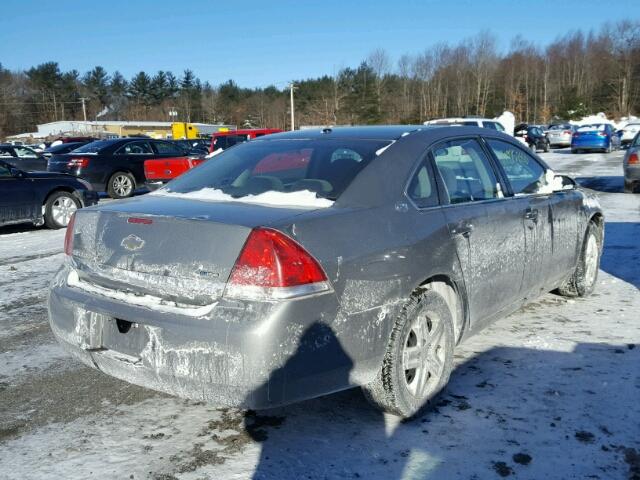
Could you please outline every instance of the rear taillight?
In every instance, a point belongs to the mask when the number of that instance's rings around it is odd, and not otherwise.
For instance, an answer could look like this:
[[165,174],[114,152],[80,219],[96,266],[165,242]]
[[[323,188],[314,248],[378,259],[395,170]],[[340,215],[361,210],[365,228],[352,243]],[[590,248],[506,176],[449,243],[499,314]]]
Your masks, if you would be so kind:
[[576,132],[575,133],[574,132],[572,136],[573,138],[577,138],[581,135],[577,132]]
[[631,153],[628,160],[628,164],[640,164],[640,161],[636,152],[632,152],[634,153]]
[[73,238],[74,230],[75,216],[75,212],[71,217],[69,221],[65,235],[64,244],[64,254],[68,256],[72,256],[73,246]]
[[88,166],[89,162],[89,158],[83,157],[76,157],[72,158],[68,161],[67,166],[71,168],[84,168]]
[[319,263],[299,244],[291,238],[276,230],[265,228],[255,228],[250,234],[234,266],[230,276],[225,295],[231,297],[279,299],[291,298],[330,290],[328,279]]
[[566,134],[570,134],[573,133],[569,130],[566,130],[562,133]]
[[603,137],[607,137],[607,133],[605,132],[598,132],[598,136]]

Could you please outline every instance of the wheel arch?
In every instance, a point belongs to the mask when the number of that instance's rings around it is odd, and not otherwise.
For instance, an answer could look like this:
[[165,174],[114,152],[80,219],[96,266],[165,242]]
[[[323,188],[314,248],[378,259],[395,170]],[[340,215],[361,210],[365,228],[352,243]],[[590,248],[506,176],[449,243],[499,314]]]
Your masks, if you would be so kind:
[[438,274],[425,279],[416,289],[412,294],[418,294],[420,290],[428,289],[434,291],[442,296],[446,302],[452,314],[455,340],[456,345],[460,341],[466,329],[468,316],[468,312],[467,301],[464,289],[448,275]]

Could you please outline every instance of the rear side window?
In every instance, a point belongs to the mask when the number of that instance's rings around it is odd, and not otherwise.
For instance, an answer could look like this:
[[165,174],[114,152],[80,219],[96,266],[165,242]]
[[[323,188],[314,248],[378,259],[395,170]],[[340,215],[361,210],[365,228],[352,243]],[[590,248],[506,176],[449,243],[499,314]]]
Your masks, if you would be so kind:
[[113,145],[113,141],[106,140],[97,141],[91,142],[85,145],[80,147],[73,152],[75,153],[98,153],[102,150]]
[[183,151],[176,146],[168,142],[154,142],[154,145],[159,155],[168,155],[179,156],[183,154]]
[[494,153],[505,173],[515,194],[535,194],[545,183],[545,171],[541,164],[530,155],[529,153],[518,147],[509,143],[494,139],[487,139],[488,144]]
[[444,182],[451,204],[491,199],[500,197],[498,183],[490,162],[480,144],[474,139],[461,139],[442,143],[433,149],[432,153],[438,170]]
[[268,191],[289,192],[306,190],[311,191],[322,197],[336,199],[362,170],[376,157],[376,151],[389,145],[390,141],[347,139],[307,140],[282,139],[284,140],[265,140],[248,142],[220,154],[212,161],[206,162],[197,169],[190,171],[173,181],[166,187],[168,191],[182,193],[194,192],[206,188],[213,188],[238,198],[249,195],[257,195]]
[[410,182],[407,191],[408,196],[410,197],[419,208],[424,208],[438,205],[438,199],[437,192],[433,177],[426,162],[422,162],[421,166],[420,166]]
[[133,155],[148,154],[154,154],[148,142],[144,141],[136,141],[134,142],[130,142],[124,145],[117,150],[116,154],[124,155],[129,154]]
[[505,130],[503,126],[500,123],[491,121],[484,121],[483,123],[485,128],[493,129],[499,131],[504,132]]

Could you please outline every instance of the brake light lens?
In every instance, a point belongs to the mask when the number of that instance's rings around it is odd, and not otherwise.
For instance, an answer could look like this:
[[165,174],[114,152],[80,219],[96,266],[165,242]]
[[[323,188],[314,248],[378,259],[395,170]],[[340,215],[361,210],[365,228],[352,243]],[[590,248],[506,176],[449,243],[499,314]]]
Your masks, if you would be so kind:
[[68,167],[73,168],[84,168],[88,166],[89,164],[89,158],[83,157],[73,157],[75,158],[71,158],[67,164]]
[[64,246],[64,254],[68,256],[72,256],[73,246],[74,225],[75,223],[75,213],[73,213],[67,226],[67,229],[65,233]]
[[572,137],[575,138],[579,137],[581,135],[577,132],[576,132],[574,133],[573,133]]
[[279,231],[263,227],[252,230],[232,270],[225,293],[226,296],[256,299],[283,299],[318,293],[330,290],[330,286],[326,275],[319,263],[297,242]]
[[640,164],[640,161],[636,152],[632,152],[634,153],[631,153],[628,160],[628,164]]
[[599,131],[598,136],[602,137],[606,137],[609,135],[605,132],[600,132]]
[[562,133],[566,134],[570,134],[572,133],[571,130],[566,130]]

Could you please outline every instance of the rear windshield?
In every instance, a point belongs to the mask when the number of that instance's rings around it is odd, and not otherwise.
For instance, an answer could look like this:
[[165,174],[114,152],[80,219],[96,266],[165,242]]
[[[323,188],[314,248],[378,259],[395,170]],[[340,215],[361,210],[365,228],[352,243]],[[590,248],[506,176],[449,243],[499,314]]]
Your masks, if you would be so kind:
[[605,129],[605,125],[603,124],[598,124],[594,125],[589,125],[580,127],[577,131],[579,132],[600,131],[604,131]]
[[556,124],[558,125],[553,125],[549,127],[549,130],[569,130],[571,129],[571,125],[569,124]]
[[213,188],[237,198],[249,195],[258,195],[267,191],[288,192],[308,190],[322,197],[334,200],[343,192],[356,176],[376,155],[378,151],[389,145],[391,141],[342,139],[302,140],[283,139],[277,140],[248,142],[237,146],[214,157],[197,168],[170,182],[166,188],[168,192],[185,193],[193,192],[207,188]]
[[99,141],[95,141],[82,146],[74,151],[74,153],[97,153],[103,149],[114,144],[112,140],[101,140]]

